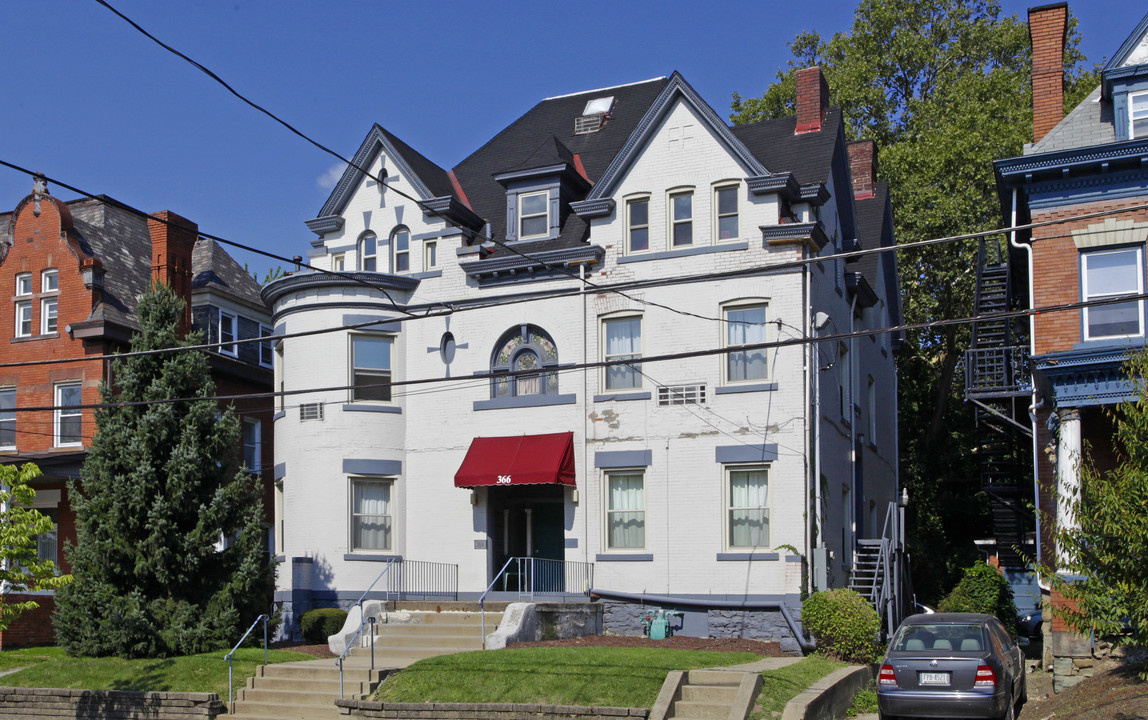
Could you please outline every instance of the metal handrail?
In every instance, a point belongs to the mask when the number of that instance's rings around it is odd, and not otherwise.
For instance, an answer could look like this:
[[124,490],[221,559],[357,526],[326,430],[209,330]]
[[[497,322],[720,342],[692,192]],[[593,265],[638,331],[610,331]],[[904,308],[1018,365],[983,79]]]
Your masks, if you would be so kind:
[[503,575],[512,562],[518,558],[510,557],[501,570],[496,574],[494,578],[480,597],[480,617],[482,637],[482,647],[486,650],[485,615],[485,609],[484,605],[487,594],[490,592],[498,581]]
[[256,625],[261,621],[263,622],[264,639],[263,644],[265,655],[265,660],[264,665],[268,665],[268,652],[267,623],[270,617],[266,614],[260,614],[253,622],[244,634],[228,654],[224,658],[228,663],[229,667],[228,671],[229,687],[229,701],[228,706],[230,711],[233,700],[233,658],[235,653],[249,635]]
[[[362,608],[363,602],[367,595],[382,578],[387,575],[393,565],[397,560],[394,558],[387,558],[386,565],[375,579],[362,594],[355,603],[360,609],[360,616],[362,619]],[[389,602],[389,585],[386,592],[386,598],[385,602]]]
[[371,660],[370,669],[373,670],[375,666],[374,659],[374,639],[375,635],[373,626],[376,621],[374,616],[364,619],[361,616],[360,625],[355,634],[347,644],[343,652],[336,661],[340,675],[340,699],[344,698],[344,683],[343,662],[348,653],[354,648],[356,643],[361,635],[364,627],[369,622],[372,626],[370,636]]

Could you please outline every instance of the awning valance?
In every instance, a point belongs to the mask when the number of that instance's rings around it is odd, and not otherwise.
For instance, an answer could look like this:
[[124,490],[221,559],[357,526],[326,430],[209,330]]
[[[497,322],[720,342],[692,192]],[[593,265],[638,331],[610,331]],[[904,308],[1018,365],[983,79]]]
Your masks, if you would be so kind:
[[455,487],[505,486],[531,484],[558,484],[575,486],[575,473],[572,432],[504,437],[480,437],[474,439],[455,477]]

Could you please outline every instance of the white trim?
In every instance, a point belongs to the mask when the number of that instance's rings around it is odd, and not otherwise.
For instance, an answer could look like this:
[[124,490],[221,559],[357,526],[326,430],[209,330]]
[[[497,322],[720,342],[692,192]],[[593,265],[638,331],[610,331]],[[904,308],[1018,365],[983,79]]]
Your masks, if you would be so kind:
[[[1135,246],[1085,252],[1080,253],[1080,266],[1081,300],[1086,301],[1093,299],[1118,297],[1125,294],[1143,294],[1144,278],[1143,245]],[[1091,294],[1088,287],[1088,262],[1090,258],[1099,257],[1103,255],[1114,255],[1129,252],[1135,253],[1134,268],[1137,286],[1135,290]],[[1082,317],[1082,334],[1085,341],[1096,339],[1110,339],[1140,337],[1144,337],[1144,300],[1129,300],[1137,304],[1137,322],[1138,332],[1118,335],[1099,335],[1095,336],[1090,333],[1090,307],[1084,307]]]
[[333,272],[345,272],[345,253],[339,253],[331,256],[331,268]]
[[[517,238],[520,240],[550,237],[550,190],[544,190],[519,193],[517,197]],[[524,214],[524,200],[540,195],[544,200],[544,210],[540,213]],[[525,219],[543,217],[545,221],[545,226],[542,232],[527,235],[524,231],[523,223]]]
[[[219,335],[218,339],[220,343],[227,343],[232,342],[238,339],[238,316],[234,313],[221,309],[218,326],[218,331]],[[234,344],[226,345],[221,344],[218,349],[219,353],[227,356],[234,357],[238,356],[238,346]],[[230,319],[231,323],[231,330],[229,338],[225,338],[224,327],[224,318]]]
[[[741,343],[736,345],[729,342],[729,328],[728,315],[730,311],[759,307],[763,308],[765,319],[763,324],[766,332],[766,340],[769,341],[770,309],[770,302],[768,298],[758,297],[754,298],[741,298],[725,302],[721,306],[721,315],[722,321],[719,325],[719,344],[721,348],[741,347]],[[730,353],[723,353],[718,356],[721,367],[720,375],[723,385],[735,385],[770,382],[773,374],[768,351],[761,350],[765,357],[766,371],[764,377],[735,380],[730,378],[729,371]],[[745,352],[758,352],[756,351],[741,351]]]
[[[242,447],[242,464],[245,469],[254,474],[262,474],[262,455],[261,420],[253,418],[243,418],[243,422],[241,439]],[[254,467],[248,465],[246,457],[249,445],[252,446]],[[253,428],[253,442],[249,444],[247,440],[246,433],[249,428]]]
[[[41,271],[41,293],[56,293],[59,289],[59,284],[58,269],[54,268],[51,268]],[[54,278],[54,283],[56,287],[52,288],[47,288],[47,282],[49,277]]]
[[[347,492],[347,543],[348,553],[364,553],[393,552],[397,544],[397,520],[398,516],[396,512],[396,477],[390,476],[348,475]],[[373,484],[383,485],[387,487],[387,506],[388,514],[376,516],[390,518],[389,543],[386,547],[375,548],[367,547],[360,547],[355,544],[355,501],[354,492],[356,483]]]
[[[603,494],[602,503],[602,530],[601,549],[604,554],[614,553],[627,554],[645,550],[649,544],[648,501],[646,477],[646,468],[642,467],[616,468],[603,469],[601,476],[601,486]],[[636,476],[641,479],[642,489],[642,505],[640,510],[642,523],[642,546],[611,547],[610,542],[610,513],[615,512],[640,512],[636,510],[610,510],[610,480],[612,476]]]
[[0,387],[0,395],[11,393],[12,405],[13,409],[8,411],[0,411],[0,414],[10,414],[11,417],[0,418],[0,422],[6,423],[10,422],[13,432],[13,443],[10,445],[0,445],[0,450],[13,450],[17,449],[16,436],[16,422],[17,416],[15,411],[18,401],[18,395],[17,388],[13,386],[7,387]]
[[[619,356],[609,356],[607,350],[607,338],[606,327],[609,322],[638,318],[639,322],[639,351],[636,364],[641,364],[641,360],[645,354],[645,339],[644,316],[642,312],[628,311],[621,311],[599,317],[599,356],[604,362]],[[603,367],[599,378],[601,393],[607,393],[613,391],[625,391],[642,389],[645,379],[641,372],[634,370],[637,382],[636,386],[613,388],[608,387],[608,377],[611,366]]]
[[[33,334],[32,311],[32,305],[31,300],[20,300],[15,303],[14,337],[20,338],[25,337],[31,337]],[[21,317],[21,310],[27,310],[27,315],[26,319]],[[26,322],[27,330],[23,330]]]
[[69,412],[67,417],[78,417],[80,421],[79,441],[74,442],[61,442],[61,421],[64,416],[65,407],[61,398],[61,391],[66,388],[73,387],[80,388],[80,402],[82,406],[82,380],[71,380],[54,384],[54,401],[55,409],[53,413],[53,447],[83,447],[83,409],[77,409],[76,413]]
[[424,242],[423,261],[423,267],[424,271],[428,271],[438,267],[437,258],[437,241],[433,240],[428,240]]
[[[1142,92],[1129,93],[1127,97],[1129,117],[1128,133],[1129,139],[1136,139],[1137,137],[1135,130],[1135,122],[1137,118],[1134,111],[1134,99],[1140,97],[1144,97],[1148,98],[1148,91],[1140,91]],[[1143,109],[1143,113],[1139,119],[1148,122],[1148,104]],[[1148,133],[1144,133],[1141,137],[1148,137]]]
[[[20,297],[33,295],[32,284],[31,286],[32,273],[28,272],[23,273],[18,273],[15,277],[15,295]],[[24,282],[26,287],[25,291],[21,292],[21,283]]]
[[[368,229],[361,233],[356,242],[357,267],[360,271],[371,272],[378,272],[379,239],[376,233]],[[369,238],[374,239],[375,246],[373,252],[368,256],[364,248],[365,241]],[[369,270],[365,267],[368,260],[373,262],[374,268]]]
[[615,89],[634,86],[666,79],[667,76],[659,76],[650,79],[629,83],[607,87],[590,90],[581,91],[572,93],[544,98],[543,101],[553,100],[594,93],[599,93]]
[[770,515],[773,504],[773,486],[770,463],[749,463],[745,464],[725,464],[721,465],[722,481],[722,547],[728,552],[752,552],[765,551],[773,548],[773,528],[771,522],[767,528],[767,544],[760,546],[736,546],[732,544],[730,521],[730,515],[733,508],[731,504],[731,473],[739,471],[763,471],[765,475],[766,493],[766,512],[767,522],[771,521]]
[[[46,335],[58,332],[58,296],[52,296],[41,299],[41,334]],[[49,320],[51,320],[55,327],[49,327]],[[52,313],[48,312],[49,304],[52,308]]]

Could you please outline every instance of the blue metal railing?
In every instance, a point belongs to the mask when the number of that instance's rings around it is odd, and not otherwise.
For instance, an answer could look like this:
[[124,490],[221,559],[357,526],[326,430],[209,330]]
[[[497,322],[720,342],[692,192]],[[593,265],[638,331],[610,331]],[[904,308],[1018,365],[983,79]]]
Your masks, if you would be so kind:
[[260,614],[255,620],[228,654],[223,658],[228,662],[229,696],[229,702],[228,704],[229,712],[232,711],[233,697],[233,658],[235,653],[247,638],[258,623],[262,620],[264,634],[263,645],[265,657],[264,662],[265,667],[268,663],[268,648],[267,625],[269,618],[268,614]]

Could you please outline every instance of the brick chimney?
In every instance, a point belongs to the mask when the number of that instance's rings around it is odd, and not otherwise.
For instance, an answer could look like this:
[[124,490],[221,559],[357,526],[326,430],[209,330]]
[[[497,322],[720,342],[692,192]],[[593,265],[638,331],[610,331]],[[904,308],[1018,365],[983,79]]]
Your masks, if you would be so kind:
[[1068,8],[1066,1],[1053,4],[1030,8],[1028,14],[1033,63],[1032,76],[1034,143],[1039,141],[1064,117],[1063,60]]
[[820,131],[829,103],[829,87],[819,67],[804,68],[796,72],[796,125],[795,134],[800,134]]
[[877,170],[877,154],[875,142],[871,140],[862,140],[849,143],[847,147],[849,158],[853,191],[856,198],[865,198],[872,197],[874,193]]
[[198,236],[198,225],[170,211],[161,211],[151,215],[147,221],[152,244],[152,281],[166,284],[185,301],[184,317],[179,333],[185,333],[191,328],[191,304],[192,252]]

